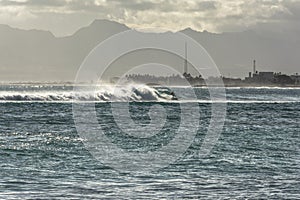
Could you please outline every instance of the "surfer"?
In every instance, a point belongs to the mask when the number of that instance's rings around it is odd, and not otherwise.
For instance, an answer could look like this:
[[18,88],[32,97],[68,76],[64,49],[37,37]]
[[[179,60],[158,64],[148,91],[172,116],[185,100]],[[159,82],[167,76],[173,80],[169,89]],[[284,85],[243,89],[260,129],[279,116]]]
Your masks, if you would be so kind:
[[172,96],[172,100],[178,100],[178,99],[173,91],[171,91],[170,95]]

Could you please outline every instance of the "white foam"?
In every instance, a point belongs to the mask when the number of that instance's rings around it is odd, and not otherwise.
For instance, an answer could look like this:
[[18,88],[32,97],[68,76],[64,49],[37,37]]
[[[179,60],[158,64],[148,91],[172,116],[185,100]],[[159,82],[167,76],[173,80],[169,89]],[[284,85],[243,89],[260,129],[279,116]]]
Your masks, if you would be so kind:
[[[130,102],[134,101],[147,102],[189,103],[193,102],[204,103],[233,103],[231,104],[240,103],[263,103],[267,104],[284,103],[299,103],[300,99],[297,94],[298,90],[296,90],[289,95],[283,94],[276,92],[273,95],[261,93],[252,95],[236,92],[227,94],[227,100],[223,101],[212,101],[209,96],[209,93],[200,93],[200,99],[192,99],[189,95],[185,87],[171,87],[167,88],[159,87],[151,87],[146,85],[134,84],[128,84],[120,86],[106,85],[97,86],[95,91],[89,92],[87,85],[79,86],[83,88],[81,92],[74,92],[71,86],[66,87],[64,86],[50,86],[52,85],[43,86],[39,85],[38,87],[32,86],[22,86],[18,85],[16,86],[2,87],[2,92],[0,89],[0,102],[4,103],[11,102],[46,102],[61,103],[77,101],[78,102]],[[174,100],[176,96],[181,98],[178,100]],[[281,88],[275,88],[275,90],[281,90]],[[170,92],[175,91],[175,95]],[[200,87],[199,90],[203,90]]]
[[143,85],[127,85],[122,87],[104,86],[99,87],[96,91],[92,92],[89,91],[77,93],[71,90],[67,91],[19,91],[0,91],[0,101],[3,102],[20,102],[24,101],[45,102],[70,102],[74,100],[83,101],[120,101],[120,102],[124,101],[165,101],[172,100],[173,96],[167,93],[151,87]]

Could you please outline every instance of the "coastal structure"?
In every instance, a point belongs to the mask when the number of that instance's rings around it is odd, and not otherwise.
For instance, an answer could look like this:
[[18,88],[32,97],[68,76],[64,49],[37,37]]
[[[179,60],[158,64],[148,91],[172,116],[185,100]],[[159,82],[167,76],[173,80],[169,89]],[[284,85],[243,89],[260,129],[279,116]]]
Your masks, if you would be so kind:
[[[297,73],[293,75],[287,75],[280,72],[279,73],[268,71],[258,71],[256,59],[253,62],[253,72],[249,72],[249,75],[243,79],[239,78],[232,78],[223,76],[221,77],[223,81],[225,86],[276,86],[291,86],[291,87],[295,86],[300,87],[300,75]],[[163,76],[159,76],[159,77],[147,74],[145,75],[134,75],[136,74],[126,76],[127,80],[139,83],[143,83],[153,85],[186,85],[187,81],[191,86],[205,86],[207,81],[213,82],[215,79],[219,79],[220,77],[209,77],[207,80],[203,79],[201,75],[197,76],[194,76],[188,73],[188,58],[187,45],[185,42],[185,57],[183,69],[183,76],[178,75],[166,76],[168,77]]]
[[297,73],[293,75],[291,75],[291,79],[295,82],[296,85],[300,85],[300,75]]
[[277,73],[273,72],[259,72],[256,67],[256,62],[254,59],[253,64],[253,76],[250,71],[248,78],[247,76],[244,81],[245,84],[256,85],[299,85],[299,78],[298,74],[296,75],[288,76],[290,75],[282,74],[281,72]]

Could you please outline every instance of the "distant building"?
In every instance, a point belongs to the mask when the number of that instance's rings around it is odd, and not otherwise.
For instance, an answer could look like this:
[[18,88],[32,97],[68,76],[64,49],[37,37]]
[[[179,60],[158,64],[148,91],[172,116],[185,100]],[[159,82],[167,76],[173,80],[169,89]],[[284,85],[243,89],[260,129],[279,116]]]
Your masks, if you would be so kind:
[[257,78],[259,82],[269,82],[269,83],[273,82],[274,78],[274,72],[259,72],[257,76],[255,77]]
[[256,85],[256,84],[263,85],[265,84],[270,85],[268,84],[275,85],[299,85],[300,81],[300,76],[297,74],[290,76],[281,73],[269,72],[258,72],[256,68],[256,62],[254,59],[253,66],[253,74],[250,72],[249,71],[249,76],[245,78],[245,83],[247,84]]
[[246,83],[255,84],[269,84],[273,83],[274,79],[274,72],[258,72],[256,66],[256,60],[254,60],[253,63],[253,75],[250,71],[249,73],[249,77],[246,77],[245,80]]
[[291,78],[292,77],[284,74],[276,74],[274,78],[274,83],[282,85],[294,85],[295,83],[295,81]]
[[246,77],[245,81],[248,83],[256,83],[261,84],[265,83],[266,84],[273,83],[274,79],[274,74],[276,73],[272,72],[257,72],[253,74],[253,75],[252,77],[250,72],[249,77]]
[[291,76],[291,78],[295,83],[295,85],[300,85],[300,76],[297,72],[296,74]]

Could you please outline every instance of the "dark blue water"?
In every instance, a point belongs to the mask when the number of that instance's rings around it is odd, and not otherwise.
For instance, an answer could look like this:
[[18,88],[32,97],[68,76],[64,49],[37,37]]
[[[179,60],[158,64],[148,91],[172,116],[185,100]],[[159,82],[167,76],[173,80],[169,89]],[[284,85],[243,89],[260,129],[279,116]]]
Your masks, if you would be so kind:
[[[229,100],[227,107],[227,115],[223,131],[220,138],[210,154],[204,158],[199,157],[197,153],[200,147],[208,127],[211,114],[211,103],[199,102],[201,115],[200,126],[197,135],[189,149],[174,163],[158,171],[144,174],[130,174],[119,172],[95,159],[85,147],[75,128],[72,111],[72,106],[71,102],[31,101],[4,100],[0,104],[0,199],[84,199],[121,199],[125,198],[136,199],[160,199],[164,198],[173,199],[222,199],[226,198],[243,199],[300,199],[300,89],[231,89],[227,91]],[[154,102],[130,102],[131,117],[138,123],[148,123],[150,119],[146,112],[150,106],[156,104],[164,106],[167,111],[167,121],[159,135],[148,140],[133,138],[123,135],[109,113],[110,103],[100,101],[96,106],[98,120],[101,125],[113,142],[126,149],[146,149],[152,151],[159,149],[160,145],[168,143],[173,138],[180,119],[178,103]],[[12,89],[2,88],[3,92],[9,93]],[[199,93],[205,93],[204,89],[197,89]]]

